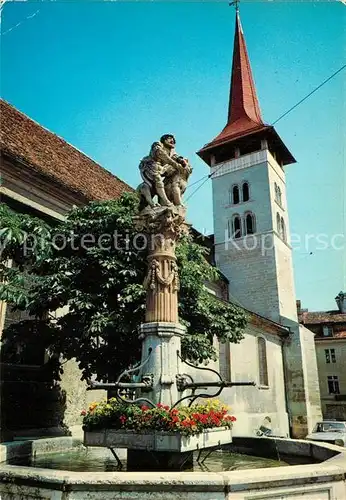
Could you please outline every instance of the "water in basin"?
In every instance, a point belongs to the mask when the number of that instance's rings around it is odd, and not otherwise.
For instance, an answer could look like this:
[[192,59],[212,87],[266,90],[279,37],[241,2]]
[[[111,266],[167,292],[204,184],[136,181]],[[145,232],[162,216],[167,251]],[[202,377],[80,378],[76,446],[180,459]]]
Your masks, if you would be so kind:
[[[51,453],[37,456],[28,462],[18,461],[16,465],[63,470],[91,472],[98,472],[117,471],[118,469],[116,461],[110,451],[106,449],[94,448],[83,449],[71,450],[61,453]],[[286,466],[289,464],[282,461],[229,452],[225,450],[212,452],[204,463],[200,464],[194,460],[193,467],[184,471],[203,471],[214,472],[271,467]],[[121,471],[126,471],[126,460],[122,460],[123,467]]]

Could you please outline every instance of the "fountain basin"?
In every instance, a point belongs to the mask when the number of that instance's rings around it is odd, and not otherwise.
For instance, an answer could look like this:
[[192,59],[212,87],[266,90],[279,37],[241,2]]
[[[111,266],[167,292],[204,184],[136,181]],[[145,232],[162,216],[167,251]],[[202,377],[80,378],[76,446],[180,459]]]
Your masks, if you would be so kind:
[[288,461],[285,454],[295,454],[296,463],[316,462],[305,465],[298,465],[270,468],[222,472],[77,472],[10,465],[16,457],[36,453],[47,453],[51,449],[67,448],[67,440],[73,438],[57,438],[21,443],[11,443],[0,446],[3,457],[7,462],[0,466],[0,495],[3,500],[116,500],[186,500],[261,500],[265,499],[276,500],[287,498],[291,500],[331,500],[344,500],[346,496],[346,449],[337,446],[301,440],[262,438],[239,438],[233,438],[233,443],[227,449],[242,449],[254,455],[261,449],[266,455],[278,453],[284,461]]

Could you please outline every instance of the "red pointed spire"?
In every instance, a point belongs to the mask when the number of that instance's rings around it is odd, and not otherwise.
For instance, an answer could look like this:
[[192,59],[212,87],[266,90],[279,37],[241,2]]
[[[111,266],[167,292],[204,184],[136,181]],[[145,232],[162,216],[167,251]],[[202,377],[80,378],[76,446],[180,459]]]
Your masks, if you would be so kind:
[[[231,80],[230,96],[227,126],[233,124],[239,120],[246,121],[250,120],[258,124],[263,124],[250,64],[243,32],[239,16],[239,12],[236,12],[236,18],[234,44],[233,58]],[[254,124],[249,124],[252,128]]]
[[236,15],[233,56],[230,91],[228,114],[228,121],[222,132],[209,143],[201,149],[201,153],[205,149],[236,138],[266,127],[262,120],[254,82],[249,59],[246,47],[245,40],[240,21],[239,13],[237,10]]
[[264,123],[262,119],[244,36],[241,25],[238,8],[236,14],[233,57],[231,77],[230,93],[227,123],[221,133],[196,153],[209,165],[233,158],[235,147],[241,150],[258,147],[262,139],[267,140],[272,150],[277,153],[282,164],[288,164],[296,161],[280,138],[273,127]]

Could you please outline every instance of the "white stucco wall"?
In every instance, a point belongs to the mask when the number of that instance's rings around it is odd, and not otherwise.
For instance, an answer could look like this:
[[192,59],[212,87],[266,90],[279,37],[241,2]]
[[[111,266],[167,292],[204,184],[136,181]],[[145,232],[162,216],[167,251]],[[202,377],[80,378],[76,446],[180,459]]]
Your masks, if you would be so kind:
[[[244,339],[238,344],[219,344],[220,353],[218,362],[210,363],[207,367],[217,369],[224,379],[236,382],[255,382],[257,387],[247,386],[237,386],[230,388],[225,388],[217,398],[231,407],[230,412],[238,419],[234,425],[233,432],[235,436],[254,436],[266,417],[270,418],[273,435],[284,436],[289,436],[288,416],[286,411],[284,378],[281,339],[272,334],[266,333],[261,329],[248,324],[245,332]],[[264,337],[266,341],[268,373],[268,387],[259,387],[259,370],[257,340],[258,335]],[[197,370],[184,365],[184,372],[192,376],[195,381],[208,380],[217,380],[217,376],[210,372]],[[210,394],[215,393],[217,389],[209,389],[205,392]]]

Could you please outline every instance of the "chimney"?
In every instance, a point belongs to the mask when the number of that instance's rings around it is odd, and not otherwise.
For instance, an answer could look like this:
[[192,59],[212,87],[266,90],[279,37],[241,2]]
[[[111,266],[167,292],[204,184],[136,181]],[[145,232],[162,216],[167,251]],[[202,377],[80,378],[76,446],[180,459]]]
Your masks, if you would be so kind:
[[300,314],[301,310],[301,300],[296,300],[297,314]]
[[345,314],[346,314],[346,293],[345,293],[341,291],[337,296],[335,299],[337,303],[340,313]]

